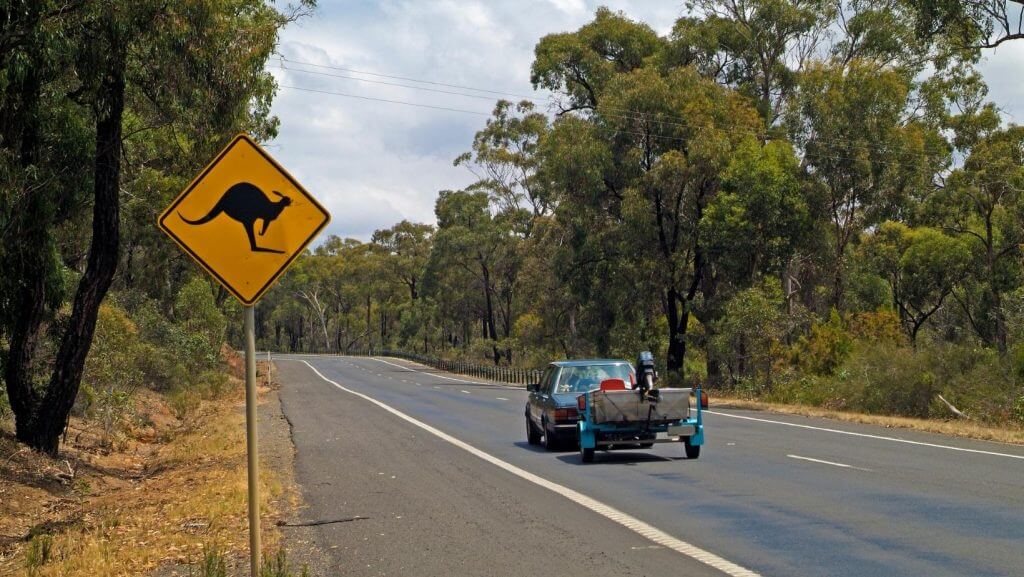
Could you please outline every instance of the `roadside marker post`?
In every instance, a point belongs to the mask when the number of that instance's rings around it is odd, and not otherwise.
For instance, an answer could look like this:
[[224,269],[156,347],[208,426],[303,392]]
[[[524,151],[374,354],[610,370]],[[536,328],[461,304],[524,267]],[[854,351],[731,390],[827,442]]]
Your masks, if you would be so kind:
[[[255,304],[280,277],[330,221],[330,215],[287,171],[246,134],[238,134],[158,217],[157,226],[244,305],[247,462],[251,577],[260,575],[261,542],[259,511],[259,488],[255,328]],[[270,353],[268,349],[268,384]]]

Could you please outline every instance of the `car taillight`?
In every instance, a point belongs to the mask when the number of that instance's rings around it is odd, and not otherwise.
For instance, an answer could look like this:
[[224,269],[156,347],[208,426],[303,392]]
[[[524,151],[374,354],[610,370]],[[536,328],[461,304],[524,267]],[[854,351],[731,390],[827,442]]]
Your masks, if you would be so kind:
[[585,409],[586,402],[585,395],[581,395],[577,397],[577,407],[580,412],[584,411]]
[[566,408],[562,409],[555,409],[555,419],[558,421],[569,420],[573,420],[578,418],[578,413],[576,408]]
[[701,388],[700,399],[700,403],[701,409],[708,409],[709,404],[709,400],[708,393]]

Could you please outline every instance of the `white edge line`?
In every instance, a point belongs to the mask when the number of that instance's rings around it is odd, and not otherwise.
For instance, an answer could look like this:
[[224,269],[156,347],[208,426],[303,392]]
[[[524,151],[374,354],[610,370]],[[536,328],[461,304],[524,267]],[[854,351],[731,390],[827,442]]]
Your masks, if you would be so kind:
[[552,491],[582,506],[619,524],[657,544],[673,550],[714,568],[732,577],[761,577],[756,573],[719,556],[676,538],[661,530],[638,519],[574,490],[546,479],[506,462],[383,403],[366,395],[347,388],[327,378],[307,361],[301,360],[322,379],[340,390],[361,398],[463,450],[520,478]]
[[864,471],[871,472],[870,469],[863,468],[841,463],[823,460],[791,454],[787,454],[787,457],[795,459],[834,466],[844,468],[854,469]]
[[775,424],[847,435],[909,444],[971,453],[1003,457],[1024,460],[1024,455],[1018,455],[937,444],[885,436],[875,435],[814,426],[738,415],[709,410],[703,412],[731,418]]

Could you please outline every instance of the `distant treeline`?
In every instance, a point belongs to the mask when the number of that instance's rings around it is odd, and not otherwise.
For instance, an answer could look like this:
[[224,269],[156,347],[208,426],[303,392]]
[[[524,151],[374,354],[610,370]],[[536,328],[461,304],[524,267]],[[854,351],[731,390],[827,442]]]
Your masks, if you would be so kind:
[[1005,124],[975,66],[983,48],[1013,39],[1018,22],[990,2],[844,2],[795,0],[736,2],[692,0],[669,34],[661,37],[646,25],[605,9],[576,32],[547,35],[536,46],[531,78],[535,87],[555,94],[546,101],[500,102],[465,154],[454,160],[480,177],[467,189],[439,192],[435,226],[402,221],[365,242],[332,237],[302,259],[258,309],[259,346],[281,350],[351,351],[380,346],[525,368],[556,357],[633,356],[641,349],[655,350],[670,380],[702,380],[746,394],[836,407],[923,416],[951,415],[939,394],[971,416],[997,422],[1024,421],[1024,262],[1024,128]]

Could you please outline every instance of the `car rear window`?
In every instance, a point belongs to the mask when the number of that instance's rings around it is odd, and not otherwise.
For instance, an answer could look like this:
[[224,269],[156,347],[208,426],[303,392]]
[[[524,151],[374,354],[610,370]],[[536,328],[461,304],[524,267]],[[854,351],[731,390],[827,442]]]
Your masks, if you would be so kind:
[[603,380],[610,379],[621,379],[628,383],[631,383],[631,370],[628,364],[620,363],[618,364],[608,364],[581,366],[573,366],[563,367],[560,374],[558,383],[555,388],[554,393],[563,393],[584,392],[598,388]]

